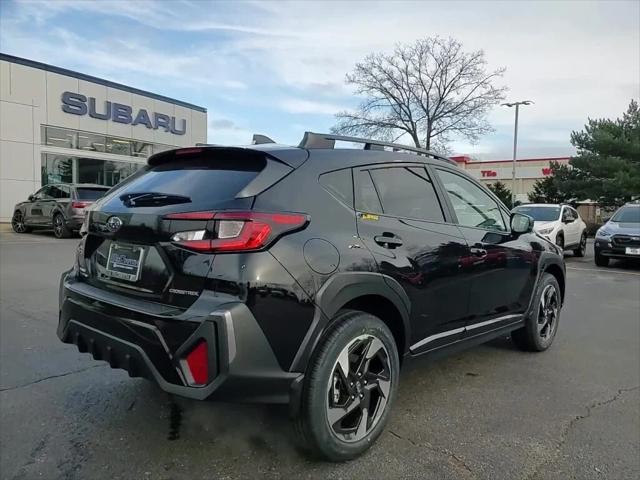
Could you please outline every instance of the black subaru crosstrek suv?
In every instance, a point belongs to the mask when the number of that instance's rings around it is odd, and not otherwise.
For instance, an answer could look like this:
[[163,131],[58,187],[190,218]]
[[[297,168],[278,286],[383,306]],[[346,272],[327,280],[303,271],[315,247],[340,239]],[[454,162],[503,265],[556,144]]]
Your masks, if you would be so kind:
[[[222,399],[289,404],[301,441],[321,456],[334,461],[352,458],[366,450],[382,432],[398,387],[400,363],[414,357],[439,355],[510,334],[517,346],[534,352],[548,349],[556,334],[565,288],[565,268],[559,248],[532,232],[533,219],[508,210],[491,192],[447,159],[420,149],[368,140],[308,133],[298,148],[263,142],[245,147],[204,146],[163,152],[150,157],[146,167],[117,186],[95,204],[86,219],[74,267],[61,277],[58,337],[112,366],[155,381],[166,392],[196,399]],[[334,148],[337,140],[363,145],[363,149]]]

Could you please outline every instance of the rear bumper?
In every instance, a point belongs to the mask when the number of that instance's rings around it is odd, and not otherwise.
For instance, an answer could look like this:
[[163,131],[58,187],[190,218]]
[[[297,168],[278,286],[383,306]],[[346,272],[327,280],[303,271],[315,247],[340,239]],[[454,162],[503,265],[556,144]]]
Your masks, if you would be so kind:
[[65,222],[66,227],[70,229],[71,230],[79,230],[81,227],[84,220],[84,214],[80,215],[75,215],[67,217],[66,221]]
[[[135,301],[106,292],[76,281],[68,271],[62,276],[60,288],[60,313],[57,334],[63,342],[77,345],[78,351],[91,353],[95,359],[106,361],[113,368],[126,369],[131,377],[144,377],[157,383],[161,389],[170,393],[199,400],[213,399],[286,404],[296,400],[303,374],[282,371],[262,331],[245,304],[235,302],[216,305],[206,293],[187,311],[174,315],[155,304],[155,308],[144,309],[146,301]],[[203,386],[191,386],[182,359],[202,340],[206,341],[209,361],[209,382]]]

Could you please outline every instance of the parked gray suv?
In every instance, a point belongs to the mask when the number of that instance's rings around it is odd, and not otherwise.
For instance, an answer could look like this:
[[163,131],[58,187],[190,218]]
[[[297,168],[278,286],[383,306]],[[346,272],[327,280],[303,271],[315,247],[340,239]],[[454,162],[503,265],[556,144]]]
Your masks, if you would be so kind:
[[106,193],[110,187],[92,184],[51,184],[45,186],[27,198],[29,200],[16,204],[12,218],[12,228],[17,233],[26,233],[36,228],[45,229],[53,229],[56,238],[66,238],[79,230],[83,222],[86,208]]

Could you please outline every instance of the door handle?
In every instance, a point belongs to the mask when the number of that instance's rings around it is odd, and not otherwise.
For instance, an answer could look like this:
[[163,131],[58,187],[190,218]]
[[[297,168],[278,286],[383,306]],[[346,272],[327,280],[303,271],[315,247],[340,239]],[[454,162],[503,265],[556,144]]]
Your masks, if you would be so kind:
[[487,255],[487,251],[485,249],[477,247],[472,247],[471,246],[470,251],[474,256],[480,257],[484,257]]
[[379,236],[375,236],[374,239],[375,242],[385,248],[393,249],[399,246],[403,245],[401,238],[392,234],[387,233]]

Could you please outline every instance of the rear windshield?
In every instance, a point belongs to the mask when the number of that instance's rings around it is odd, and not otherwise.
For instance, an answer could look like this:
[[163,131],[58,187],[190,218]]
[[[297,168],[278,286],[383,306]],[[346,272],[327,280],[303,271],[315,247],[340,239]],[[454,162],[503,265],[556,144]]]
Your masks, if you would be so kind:
[[96,200],[102,197],[109,189],[107,188],[88,188],[85,187],[81,188],[77,188],[76,191],[77,198],[81,200]]
[[167,195],[166,204],[179,204],[184,207],[204,208],[232,199],[259,174],[266,164],[264,159],[191,159],[173,161],[152,167],[148,167],[133,178],[126,181],[109,196],[108,202],[112,207],[116,203],[132,208],[132,204],[125,202],[127,198],[141,198],[140,206],[150,206],[155,200],[151,194]]
[[640,207],[624,207],[619,209],[617,213],[613,216],[612,221],[619,223],[640,223]]
[[560,207],[552,207],[530,206],[522,206],[514,208],[514,211],[530,216],[536,221],[554,221],[559,219],[560,213]]

